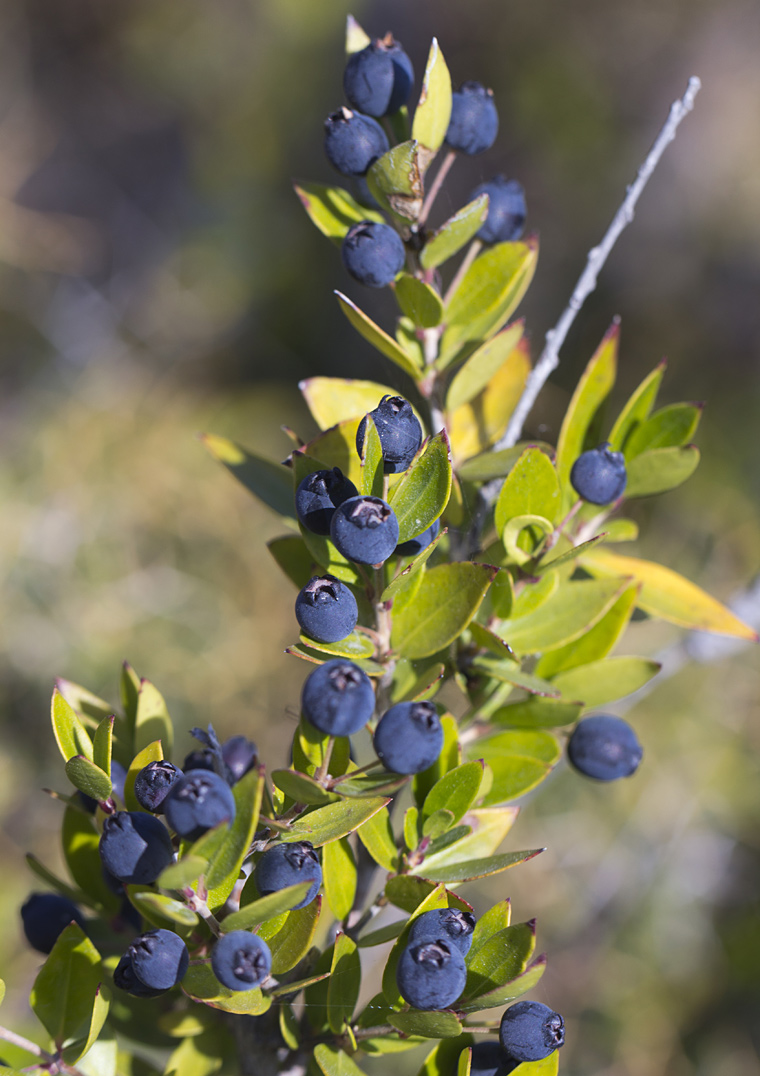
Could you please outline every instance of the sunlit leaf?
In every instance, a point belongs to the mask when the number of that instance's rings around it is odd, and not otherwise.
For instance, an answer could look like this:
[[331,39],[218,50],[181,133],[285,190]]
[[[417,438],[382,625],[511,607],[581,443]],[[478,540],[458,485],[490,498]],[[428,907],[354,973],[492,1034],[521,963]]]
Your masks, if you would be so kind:
[[294,183],[295,192],[311,220],[320,231],[340,247],[347,232],[354,224],[367,220],[383,222],[383,217],[376,212],[361,205],[344,189],[311,182]]
[[441,565],[426,571],[413,603],[404,607],[393,619],[392,645],[406,658],[420,658],[437,653],[459,636],[475,614],[496,572],[495,568],[485,565],[460,562]]
[[389,502],[395,513],[399,523],[399,543],[404,542],[423,533],[439,518],[447,503],[450,494],[452,478],[450,448],[446,431],[442,430],[435,436],[429,439],[422,452],[394,486],[389,495]]
[[349,321],[360,334],[382,354],[393,362],[412,378],[418,378],[422,372],[422,366],[415,363],[407,352],[391,337],[387,334],[342,293],[335,291],[339,304],[343,312]]
[[662,666],[657,662],[642,658],[621,656],[608,658],[577,667],[557,674],[552,682],[565,698],[583,701],[586,708],[597,707],[624,697],[636,691],[650,681],[659,671]]
[[644,421],[648,418],[654,404],[666,367],[666,361],[662,360],[637,388],[629,399],[620,413],[608,437],[611,448],[615,451],[623,451],[629,438]]
[[370,191],[382,208],[405,221],[412,221],[418,217],[422,204],[423,188],[420,165],[418,143],[413,139],[394,146],[374,162],[367,173],[367,181]]
[[[578,638],[600,620],[630,583],[630,579],[613,579],[583,580],[566,583],[542,606],[524,616],[511,618],[501,622],[498,632],[517,653],[543,652],[566,644]],[[588,558],[597,556],[595,549],[582,559],[584,565]]]
[[424,167],[430,162],[425,157],[432,158],[433,153],[439,149],[443,142],[449,125],[452,103],[451,81],[448,69],[437,39],[433,38],[425,69],[420,97],[415,111],[412,129],[412,135],[419,145],[432,152],[423,156]]
[[403,273],[396,280],[394,290],[396,298],[403,313],[417,326],[421,328],[431,328],[439,325],[443,317],[443,303],[438,293],[429,285],[407,273]]
[[261,457],[245,449],[227,438],[212,434],[202,434],[200,439],[210,454],[230,471],[246,489],[284,519],[295,521],[294,505],[290,474],[282,464]]
[[[483,194],[462,208],[435,231],[427,236],[425,244],[420,254],[420,263],[423,269],[433,269],[447,260],[455,254],[468,242],[473,239],[488,215],[488,196]],[[447,363],[436,362],[436,369],[444,369]],[[454,358],[453,353],[449,361]]]
[[627,498],[639,497],[661,493],[677,487],[687,480],[695,472],[700,460],[700,451],[693,445],[660,448],[644,451],[631,460],[627,468],[627,482],[625,493]]
[[703,409],[703,404],[672,404],[655,412],[632,433],[626,444],[626,462],[632,461],[643,452],[682,445],[691,440],[697,428]]
[[474,398],[446,416],[446,427],[451,441],[452,453],[458,467],[460,463],[485,451],[502,435],[524,390],[527,378],[531,368],[528,340],[524,336],[517,347],[512,350],[508,359],[491,379],[488,385]]
[[307,840],[317,847],[345,836],[358,828],[388,803],[388,799],[381,797],[368,797],[351,800],[345,800],[314,809],[296,819],[288,831],[282,834],[282,839],[287,842]]
[[78,755],[82,755],[92,761],[93,756],[92,740],[71,706],[56,687],[53,693],[51,707],[51,717],[54,735],[64,761]]
[[372,381],[324,377],[313,377],[299,382],[299,388],[316,423],[321,430],[326,430],[340,422],[349,419],[360,418],[377,407],[383,396],[396,394],[394,389],[382,384]]
[[[358,874],[353,850],[347,838],[343,838],[326,844],[323,848],[323,874],[326,898],[331,911],[338,921],[344,920],[352,909],[356,891]],[[364,825],[371,825],[371,819]]]
[[587,632],[575,641],[543,655],[536,666],[536,673],[543,677],[551,677],[557,673],[599,660],[609,654],[627,627],[636,602],[638,590],[635,585],[626,589],[603,617]]
[[446,411],[453,411],[467,403],[480,393],[507,360],[522,338],[524,329],[524,318],[503,329],[480,347],[467,359],[455,375],[449,387],[446,397]]
[[340,1034],[351,1017],[358,999],[361,982],[361,965],[355,942],[344,933],[339,932],[335,939],[330,977],[327,986],[327,1017],[330,1028],[336,1034]]

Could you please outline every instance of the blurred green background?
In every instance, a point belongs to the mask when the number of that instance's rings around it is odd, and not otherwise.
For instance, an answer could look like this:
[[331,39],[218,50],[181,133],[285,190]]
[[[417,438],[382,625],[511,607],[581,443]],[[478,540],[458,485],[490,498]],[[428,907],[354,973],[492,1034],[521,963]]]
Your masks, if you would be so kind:
[[[213,721],[221,733],[247,732],[270,762],[283,763],[303,670],[281,652],[295,638],[290,589],[263,549],[278,524],[213,464],[194,435],[203,429],[228,435],[279,460],[290,450],[280,424],[312,429],[295,384],[312,373],[366,376],[405,386],[343,321],[330,291],[344,288],[382,321],[393,316],[390,295],[358,295],[333,249],[310,225],[290,190],[290,178],[332,179],[321,149],[322,120],[341,103],[343,24],[350,9],[373,36],[393,28],[421,72],[431,35],[437,34],[456,82],[475,77],[493,87],[502,118],[498,145],[485,156],[457,164],[436,210],[441,217],[462,205],[472,187],[500,171],[523,182],[542,246],[538,273],[524,306],[535,352],[564,305],[590,246],[599,239],[674,98],[697,73],[705,86],[566,344],[561,367],[531,421],[531,432],[551,441],[576,378],[614,313],[623,317],[620,401],[665,353],[671,361],[663,398],[708,400],[699,438],[706,460],[686,487],[637,509],[644,535],[637,548],[693,577],[725,601],[748,585],[760,567],[757,434],[760,397],[760,65],[760,9],[755,0],[554,0],[449,0],[347,4],[342,0],[6,0],[0,9],[0,570],[3,580],[0,659],[2,908],[9,925],[0,938],[0,972],[12,985],[3,1020],[19,1028],[27,1018],[26,994],[39,960],[21,941],[15,909],[33,885],[22,857],[30,849],[57,866],[59,806],[37,790],[65,785],[47,721],[54,676],[62,675],[116,701],[119,665],[125,657],[164,692],[180,727]],[[755,650],[744,647],[717,662],[692,660],[629,711],[647,750],[643,770],[623,787],[591,787],[564,769],[526,807],[514,831],[515,848],[547,844],[548,852],[484,889],[475,904],[512,894],[517,920],[539,915],[539,945],[551,958],[537,997],[566,1013],[569,1036],[560,1067],[567,1076],[749,1076],[760,1071],[759,667]],[[627,651],[685,657],[674,629],[640,622],[626,644]]]

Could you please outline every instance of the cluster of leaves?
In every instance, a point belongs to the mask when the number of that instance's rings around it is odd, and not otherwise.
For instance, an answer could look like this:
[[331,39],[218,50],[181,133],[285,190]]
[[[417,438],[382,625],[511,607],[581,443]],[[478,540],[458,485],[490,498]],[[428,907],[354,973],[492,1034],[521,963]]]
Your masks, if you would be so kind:
[[[719,603],[669,568],[611,551],[608,546],[636,539],[636,525],[613,507],[601,509],[578,501],[568,477],[578,454],[605,438],[626,457],[629,498],[664,492],[688,478],[700,457],[691,442],[701,411],[689,403],[653,409],[665,368],[658,365],[608,426],[603,408],[615,380],[619,329],[613,325],[590,362],[567,409],[556,447],[532,441],[493,452],[522,393],[532,364],[522,322],[509,322],[536,268],[536,240],[471,247],[444,292],[443,267],[472,241],[487,212],[487,196],[479,197],[434,231],[426,230],[425,177],[443,143],[451,108],[451,83],[441,51],[433,41],[410,134],[372,165],[366,181],[381,210],[368,210],[342,188],[301,183],[297,194],[316,226],[338,244],[353,223],[367,219],[390,220],[408,244],[409,267],[392,286],[401,311],[391,336],[342,294],[337,301],[358,332],[406,374],[432,430],[407,472],[384,476],[378,436],[369,422],[361,458],[355,450],[358,423],[391,389],[377,382],[311,378],[301,388],[320,432],[309,444],[297,440],[287,467],[255,455],[219,436],[207,435],[205,444],[243,484],[281,516],[290,533],[268,543],[274,560],[298,589],[315,574],[329,573],[351,587],[359,602],[360,624],[346,640],[326,645],[302,635],[288,652],[310,663],[349,657],[376,681],[379,709],[402,700],[434,698],[449,684],[442,716],[444,747],[435,765],[412,778],[371,770],[353,760],[348,739],[324,736],[302,718],[294,735],[289,768],[253,770],[235,785],[236,820],[177,848],[177,857],[152,886],[126,886],[126,897],[145,923],[170,928],[188,940],[196,957],[178,990],[158,1000],[139,1000],[110,989],[111,973],[128,940],[122,902],[105,884],[98,852],[99,827],[112,804],[111,757],[127,767],[124,807],[135,811],[134,776],[149,762],[172,754],[172,726],[161,693],[124,666],[121,713],[76,684],[61,682],[53,697],[52,723],[71,784],[101,805],[93,817],[76,796],[64,796],[63,851],[72,880],[62,881],[30,855],[30,866],[43,881],[92,911],[85,934],[75,923],[65,929],[34,984],[31,1002],[56,1051],[40,1067],[62,1063],[105,1076],[158,1071],[122,1044],[138,1043],[142,1053],[174,1044],[162,1071],[192,1076],[239,1070],[231,1015],[273,1019],[284,1066],[313,1050],[312,1070],[327,1076],[360,1076],[359,1057],[429,1045],[420,1076],[469,1076],[473,1033],[494,1027],[475,1015],[501,1006],[535,986],[544,971],[544,957],[534,958],[535,924],[511,924],[508,899],[480,914],[467,960],[468,982],[455,1010],[426,1013],[409,1008],[398,993],[394,971],[414,917],[437,907],[469,908],[458,887],[524,862],[540,850],[500,851],[518,813],[513,801],[545,780],[562,755],[563,732],[587,710],[620,699],[652,679],[659,666],[640,656],[611,656],[635,609],[679,625],[747,637],[752,633]],[[399,520],[401,543],[423,533],[440,517],[446,526],[415,558],[392,557],[371,577],[295,520],[293,488],[311,471],[338,466],[363,493],[386,496]],[[261,898],[247,879],[259,853],[273,841],[308,841],[322,852],[324,895],[300,910],[304,884]],[[262,988],[236,993],[219,986],[204,955],[213,939],[212,920],[224,930],[255,929],[271,948],[273,977]],[[390,943],[378,994],[360,1007],[361,952]],[[518,1067],[521,1076],[549,1076],[557,1071],[557,1055]],[[403,913],[372,930],[376,912],[392,907]],[[408,794],[407,806],[394,831],[392,800]],[[367,37],[352,23],[348,48],[362,47]],[[371,876],[378,867],[384,876],[379,892],[368,896]],[[392,119],[395,131],[410,126],[404,109]]]

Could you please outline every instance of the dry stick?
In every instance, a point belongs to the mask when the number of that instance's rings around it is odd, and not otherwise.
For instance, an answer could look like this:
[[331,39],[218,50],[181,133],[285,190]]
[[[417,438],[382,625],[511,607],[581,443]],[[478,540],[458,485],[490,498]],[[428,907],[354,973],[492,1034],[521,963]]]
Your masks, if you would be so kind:
[[691,77],[683,97],[673,103],[667,119],[637,175],[600,244],[589,252],[586,266],[577,283],[567,306],[555,327],[546,334],[546,343],[538,362],[528,378],[525,389],[503,436],[494,447],[495,451],[511,447],[519,440],[525,422],[543,385],[559,363],[559,351],[573,323],[585,300],[595,289],[598,276],[623,229],[633,220],[636,203],[668,144],[674,139],[680,123],[692,109],[696,95],[701,87],[700,78]]

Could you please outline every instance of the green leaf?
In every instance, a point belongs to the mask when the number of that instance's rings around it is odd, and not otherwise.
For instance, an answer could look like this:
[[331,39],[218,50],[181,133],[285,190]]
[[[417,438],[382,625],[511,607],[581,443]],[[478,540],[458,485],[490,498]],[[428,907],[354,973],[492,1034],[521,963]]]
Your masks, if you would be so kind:
[[513,980],[524,971],[535,949],[535,920],[504,928],[492,936],[471,955],[467,959],[468,973],[464,996],[468,1001],[491,991],[502,987]]
[[[446,425],[457,467],[464,461],[483,452],[501,437],[523,393],[531,370],[530,349],[528,339],[524,336],[483,390],[473,400],[451,412],[446,413]],[[454,358],[460,357],[458,351]]]
[[185,1037],[170,1055],[164,1069],[164,1076],[213,1076],[221,1068],[220,1045],[218,1037],[210,1031],[205,1031],[195,1037]]
[[110,703],[100,698],[80,685],[66,679],[58,677],[56,681],[57,690],[79,715],[88,718],[97,723],[104,718],[113,714],[113,708]]
[[357,883],[357,868],[353,850],[347,838],[343,838],[326,844],[323,849],[323,873],[325,893],[330,910],[338,921],[346,919],[353,906]]
[[[452,907],[470,911],[472,906],[454,893],[445,890],[443,886],[423,878],[407,874],[395,876],[387,881],[385,888],[385,895],[390,902],[408,913],[415,915],[435,907]],[[430,896],[435,892],[436,897]]]
[[415,111],[412,129],[412,135],[419,145],[432,152],[430,158],[443,144],[450,120],[452,104],[451,78],[437,39],[433,38],[426,65],[419,102]]
[[236,815],[217,853],[211,858],[205,877],[205,885],[208,891],[207,901],[211,911],[215,913],[224,906],[238,879],[240,872],[256,831],[264,786],[264,766],[246,773],[232,788],[236,806]]
[[388,924],[359,938],[357,943],[359,948],[368,948],[383,944],[398,937],[406,925],[406,919],[404,918]]
[[225,917],[223,921],[223,928],[225,932],[237,930],[250,930],[262,923],[291,910],[303,900],[311,886],[308,882],[300,883],[286,887],[272,894],[254,899],[250,903],[246,903],[244,898],[249,892],[256,893],[255,872],[249,876],[243,891],[240,910]]
[[352,1058],[336,1047],[325,1043],[319,1043],[314,1049],[314,1058],[324,1076],[364,1076],[363,1072]]
[[248,991],[231,991],[221,985],[214,975],[210,964],[191,964],[181,983],[182,990],[188,997],[211,1007],[225,1012],[255,1016],[265,1013],[271,1007],[271,999],[257,987]]
[[336,1034],[341,1034],[346,1023],[350,1020],[358,1000],[361,983],[361,965],[355,942],[344,933],[339,932],[335,939],[330,977],[327,992],[327,1016],[330,1028]]
[[528,1062],[524,1062],[518,1065],[512,1072],[517,1076],[557,1076],[559,1064],[559,1051],[555,1050],[550,1056],[539,1061]]
[[700,460],[700,451],[693,445],[650,449],[638,455],[628,464],[625,497],[630,498],[646,496],[661,493],[677,487],[687,480],[695,472]]
[[294,1051],[298,1049],[300,1044],[300,1032],[299,1023],[291,1005],[286,1003],[282,1003],[279,1008],[279,1027],[282,1038],[288,1048]]
[[389,1021],[393,1027],[405,1034],[418,1035],[427,1038],[457,1038],[462,1032],[462,1024],[453,1011],[446,1010],[427,1012],[414,1010],[391,1015]]
[[608,438],[611,448],[615,451],[623,451],[629,438],[644,421],[648,418],[655,401],[666,367],[666,361],[662,360],[638,387],[629,399],[619,415]]
[[382,445],[372,415],[367,414],[361,458],[362,476],[360,490],[362,494],[369,495],[382,498],[384,482],[384,465]]
[[399,790],[410,778],[406,775],[396,775],[384,772],[369,774],[363,774],[353,779],[349,779],[341,782],[337,789],[342,796],[355,797],[362,797],[383,795],[388,796]]
[[110,795],[112,786],[110,777],[96,766],[94,762],[81,755],[69,759],[65,767],[67,776],[74,786],[87,795],[99,801],[105,801]]
[[371,43],[371,39],[353,16],[349,14],[347,17],[345,49],[347,55],[360,51],[365,48]]
[[427,817],[422,827],[422,835],[434,842],[445,834],[451,829],[455,822],[454,815],[452,811],[446,808],[439,808]]
[[312,945],[321,909],[322,897],[318,896],[310,904],[303,908],[288,912],[284,922],[272,935],[265,937],[264,924],[259,931],[260,936],[265,938],[272,954],[272,974],[280,976],[296,966]]
[[134,734],[138,697],[140,686],[140,679],[130,664],[126,660],[122,666],[122,671],[120,679],[120,694],[126,722],[130,734]]
[[285,575],[290,579],[299,590],[310,581],[313,576],[318,573],[317,563],[302,538],[297,535],[288,535],[272,539],[266,543],[268,550]]
[[25,858],[28,866],[33,873],[44,882],[58,892],[67,897],[75,903],[83,903],[88,904],[92,903],[91,899],[82,891],[73,887],[68,883],[60,879],[51,871],[33,854],[27,853]]
[[[83,1038],[78,1038],[63,1049],[62,1056],[66,1064],[75,1064],[91,1050],[100,1036],[110,1009],[111,996],[108,988],[101,984],[96,989],[88,1030]],[[99,1076],[106,1076],[104,1065],[98,1064],[95,1070]],[[87,1060],[91,1061],[95,1060],[94,1051]],[[114,1049],[114,1065],[113,1070],[115,1075],[115,1053]]]
[[417,1076],[460,1076],[466,1076],[459,1068],[460,1054],[469,1052],[469,1049],[462,1050],[473,1042],[473,1036],[466,1034],[458,1040],[444,1040],[437,1045],[426,1058]]
[[521,688],[530,693],[546,697],[558,697],[560,693],[557,686],[542,678],[529,673],[524,672],[518,664],[512,660],[506,659],[501,660],[487,657],[476,657],[471,664],[472,669],[481,674]]
[[95,829],[92,817],[75,808],[67,806],[64,812],[61,835],[62,848],[69,872],[76,883],[86,894],[104,907],[115,911],[118,907],[119,901],[107,887],[103,877],[102,864],[98,850],[99,842],[99,834]]
[[389,813],[386,806],[377,811],[366,821],[357,827],[357,835],[367,851],[377,864],[388,871],[395,871],[398,866],[398,853],[396,847]]
[[697,428],[704,406],[683,403],[670,405],[655,412],[632,433],[626,445],[626,463],[630,462],[643,452],[663,448],[680,446],[691,440]]
[[560,489],[557,474],[549,458],[539,449],[531,447],[524,451],[505,480],[495,508],[495,523],[498,534],[502,534],[504,529],[513,517],[532,515],[543,517],[552,523],[557,520],[561,504]]
[[452,478],[450,448],[446,431],[442,430],[428,440],[424,449],[392,489],[388,500],[396,515],[399,525],[399,544],[423,533],[438,519],[446,506],[450,495]]
[[113,732],[115,717],[111,715],[102,719],[97,728],[93,740],[93,761],[98,768],[106,774],[110,774],[112,750]]
[[335,643],[323,643],[303,634],[299,636],[302,643],[312,649],[334,657],[345,657],[353,659],[370,658],[375,654],[375,647],[371,639],[366,635],[354,631],[349,636]]
[[288,469],[277,463],[250,452],[227,438],[212,434],[202,434],[200,439],[213,458],[221,462],[240,483],[268,507],[284,518],[295,522],[295,515],[291,479]]
[[296,802],[320,806],[336,801],[339,797],[327,791],[316,781],[308,775],[291,770],[274,770],[271,774],[272,782]]
[[474,352],[465,362],[455,375],[449,387],[446,398],[446,410],[453,410],[467,403],[480,393],[506,361],[523,336],[524,320],[519,320],[499,332]]
[[[607,539],[606,531],[594,536],[594,537],[575,546],[569,544],[563,535],[554,550],[556,555],[547,560],[541,559],[540,563],[533,570],[538,574],[542,574],[568,564],[582,556],[587,550]],[[564,552],[559,552],[565,545]]]
[[382,208],[405,221],[417,220],[422,205],[423,189],[417,141],[411,140],[394,146],[373,163],[366,176],[370,191]]
[[443,808],[448,809],[452,815],[451,825],[458,822],[467,812],[476,799],[483,775],[483,767],[481,762],[473,761],[451,770],[438,781],[427,794],[422,809],[423,818],[427,818]]
[[443,303],[438,293],[429,285],[407,273],[401,273],[396,281],[394,289],[396,298],[403,313],[417,326],[421,328],[431,328],[439,325],[443,317]]
[[198,925],[198,916],[183,903],[167,896],[138,887],[128,886],[127,890],[131,902],[144,917],[156,927],[184,931],[191,930]]
[[412,378],[416,379],[422,374],[422,366],[414,363],[410,356],[387,334],[342,293],[335,291],[339,304],[343,312],[349,321],[360,334],[382,354],[393,362]]
[[515,516],[509,520],[504,529],[502,538],[506,553],[506,558],[509,562],[519,565],[523,565],[539,556],[544,545],[545,539],[553,532],[553,525],[549,519],[539,515],[528,514]]
[[206,870],[208,866],[208,860],[201,856],[186,854],[176,862],[165,868],[159,876],[156,883],[159,888],[168,889],[181,889],[196,881]]
[[374,211],[362,206],[344,189],[311,182],[293,183],[296,194],[310,218],[317,228],[337,245],[340,246],[348,230],[355,224],[367,220],[383,222],[382,216]]
[[417,582],[422,582],[418,578],[418,574],[424,566],[435,550],[438,544],[448,531],[444,528],[429,544],[429,545],[413,558],[400,574],[394,578],[382,593],[381,600],[385,602],[397,598]]
[[137,811],[144,810],[134,796],[134,783],[139,772],[153,761],[160,761],[164,758],[161,740],[149,744],[137,753],[129,767],[125,783],[125,804],[128,811]]
[[556,465],[561,485],[565,493],[565,505],[577,499],[569,481],[570,471],[575,461],[587,447],[586,438],[614,384],[616,374],[619,337],[619,324],[616,319],[608,330],[584,371],[568,407],[561,428],[557,446]]
[[[433,233],[428,235],[419,257],[422,268],[428,270],[435,268],[450,258],[474,237],[488,215],[488,195],[484,194],[462,208]],[[438,369],[444,369],[446,364],[435,363]]]
[[445,315],[447,327],[442,339],[441,354],[448,356],[467,341],[478,340],[490,335],[506,323],[519,303],[528,287],[535,270],[538,250],[537,241],[531,238],[526,241],[498,243],[483,251],[467,270],[447,305]]
[[512,827],[518,813],[518,807],[481,808],[470,810],[466,819],[472,827],[472,831],[443,848],[427,854],[424,861],[424,874],[429,870],[439,870],[468,860],[485,858],[494,854]]
[[574,642],[543,655],[536,666],[536,673],[542,677],[551,677],[557,673],[599,660],[609,654],[627,627],[638,595],[638,588],[634,586],[627,588],[596,625]]
[[441,719],[441,726],[444,738],[443,747],[439,756],[435,763],[425,771],[414,776],[412,786],[414,799],[417,805],[421,807],[429,791],[444,774],[453,769],[461,763],[461,754],[458,739],[459,732],[456,720],[449,714],[444,714]]
[[487,481],[508,475],[527,447],[533,447],[539,449],[552,458],[554,454],[554,448],[545,442],[531,442],[530,446],[522,442],[512,447],[495,452],[487,452],[464,461],[457,469],[457,473],[460,479],[473,482]]
[[293,743],[293,764],[311,775],[324,763],[328,746],[332,741],[332,748],[327,771],[334,776],[345,774],[349,762],[350,742],[348,737],[338,737],[332,738],[318,730],[305,719],[301,718]]
[[625,556],[603,549],[594,549],[581,559],[580,563],[590,574],[603,577],[626,575],[641,586],[637,606],[645,612],[689,629],[715,632],[753,641],[758,641],[758,634],[719,602],[682,576],[668,568],[653,562]]
[[403,832],[405,845],[410,850],[416,849],[419,842],[419,838],[420,834],[419,830],[420,810],[415,806],[410,806],[405,813],[403,823]]
[[51,707],[51,717],[54,735],[60,751],[65,762],[75,756],[81,755],[90,760],[93,760],[93,746],[89,735],[77,716],[74,710],[56,687],[53,693]]
[[290,829],[282,835],[282,839],[287,842],[307,840],[317,847],[343,837],[357,829],[375,814],[388,804],[388,799],[381,797],[371,797],[352,800],[343,800],[311,811],[295,820]]
[[560,758],[560,749],[556,740],[547,733],[534,731],[498,733],[475,742],[469,750],[469,754],[484,758],[492,771],[492,784],[483,800],[483,806],[498,805],[521,796],[545,779]]
[[[566,644],[578,638],[601,619],[629,584],[631,579],[583,580],[566,583],[540,608],[526,615],[502,621],[499,627],[499,633],[517,653],[530,653],[549,650]],[[596,553],[590,553],[583,560],[592,557]]]
[[467,1047],[461,1052],[457,1065],[457,1076],[470,1076],[472,1067],[472,1059],[473,1047]]
[[403,656],[412,659],[435,655],[458,637],[474,616],[497,570],[491,566],[462,562],[441,565],[426,571],[413,603],[400,610],[393,618],[392,645]]
[[511,917],[511,902],[508,898],[499,902],[478,918],[473,933],[470,950],[466,962],[467,964],[471,963],[481,949],[490,939],[510,925]]
[[299,382],[299,388],[315,421],[320,429],[324,431],[342,421],[349,419],[359,419],[376,408],[384,395],[397,395],[393,388],[373,381],[327,377],[314,377]]
[[624,697],[636,691],[650,681],[661,669],[660,663],[642,658],[621,656],[608,658],[577,667],[557,674],[552,681],[565,698],[582,701],[586,708],[597,707]]
[[99,953],[77,924],[71,922],[60,934],[49,956],[37,976],[29,996],[32,1008],[58,1048],[79,1041],[88,1042],[96,1007],[102,1012],[102,1003],[98,1005],[99,994],[107,1003],[107,996],[101,984],[104,976]]
[[476,998],[460,1003],[461,1010],[466,1013],[470,1013],[503,1006],[507,1003],[535,988],[544,973],[546,965],[546,956],[541,956],[521,974],[508,983]]
[[639,535],[639,529],[637,524],[632,520],[620,517],[613,520],[607,520],[604,525],[605,535],[605,542],[610,543],[617,543],[635,541]]
[[582,708],[581,703],[533,697],[498,708],[490,718],[494,724],[519,728],[527,728],[558,727],[574,723],[580,715]]
[[170,757],[173,744],[173,727],[164,698],[151,682],[142,678],[138,698],[135,725],[135,751],[139,751],[155,741],[160,739],[166,757]]
[[502,872],[516,865],[527,861],[540,853],[544,849],[534,849],[527,851],[514,852],[482,858],[468,860],[446,866],[439,866],[431,869],[428,864],[423,864],[419,869],[415,869],[414,873],[420,873],[428,880],[432,882],[444,882],[450,884],[470,881]]

